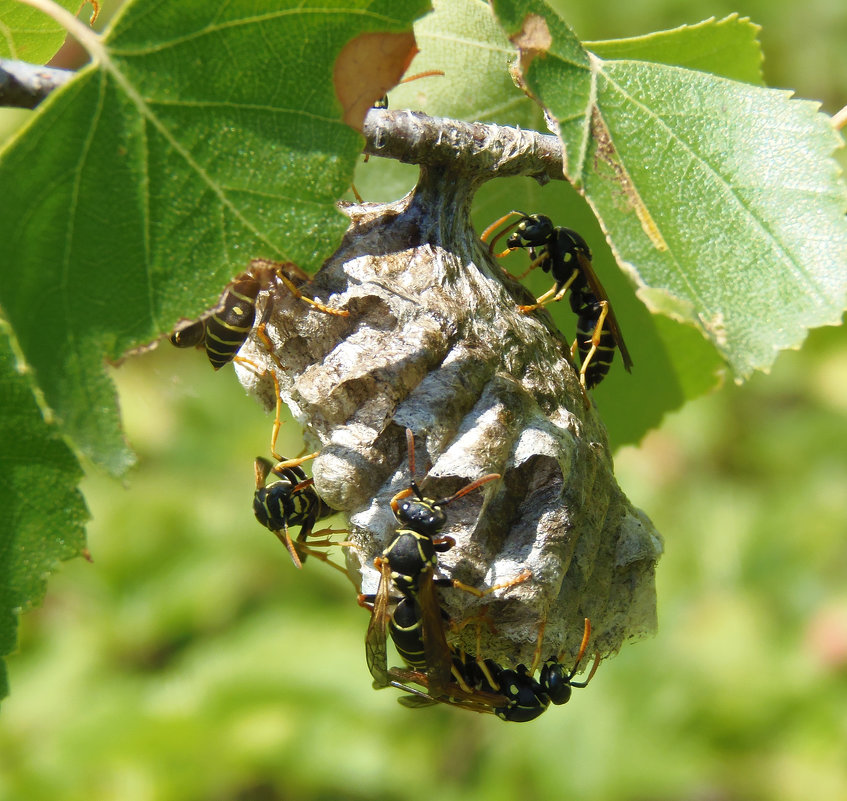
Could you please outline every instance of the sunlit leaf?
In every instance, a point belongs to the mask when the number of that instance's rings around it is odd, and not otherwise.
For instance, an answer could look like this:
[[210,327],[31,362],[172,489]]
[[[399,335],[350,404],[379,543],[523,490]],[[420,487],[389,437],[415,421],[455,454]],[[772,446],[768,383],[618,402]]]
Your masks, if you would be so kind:
[[792,100],[787,92],[759,88],[696,71],[641,61],[602,61],[584,51],[570,30],[543,2],[516,3],[497,0],[495,7],[514,42],[521,48],[523,74],[528,88],[558,120],[567,154],[566,171],[570,180],[584,192],[603,225],[618,260],[638,284],[640,296],[650,308],[697,326],[713,343],[738,378],[770,366],[779,349],[799,346],[810,327],[839,323],[847,291],[847,225],[844,217],[847,195],[832,153],[840,141],[814,103]]
[[[0,0],[0,57],[19,60],[37,64],[44,64],[52,58],[62,45],[66,38],[67,32],[42,12],[15,0]],[[79,3],[72,0],[57,0],[57,4],[74,14],[79,8]]]
[[95,62],[49,99],[0,159],[0,263],[3,271],[0,298],[38,383],[68,434],[92,460],[117,473],[131,460],[121,439],[113,391],[101,364],[168,330],[179,317],[194,315],[212,304],[226,282],[254,257],[285,257],[313,270],[334,250],[347,223],[334,204],[349,186],[362,138],[342,121],[342,109],[332,85],[336,56],[361,31],[402,32],[428,7],[425,1],[360,0],[356,3],[288,2],[261,9],[246,0],[221,5],[195,0],[171,4],[138,0],[128,4],[102,40],[86,37]]
[[605,60],[642,60],[709,72],[736,80],[763,85],[761,70],[763,55],[757,38],[761,29],[747,18],[733,14],[719,21],[714,18],[692,25],[684,25],[673,29],[625,39],[583,42],[585,48]]
[[47,575],[56,570],[59,562],[79,554],[84,545],[83,524],[89,515],[77,487],[82,474],[79,464],[53,425],[47,424],[33,394],[30,376],[18,369],[5,324],[0,323],[0,438],[3,469],[0,484],[0,568],[0,699],[9,692],[2,658],[13,651],[16,643],[17,615],[40,603],[44,596]]
[[515,85],[507,69],[514,58],[514,49],[498,24],[488,3],[481,0],[434,0],[432,12],[416,22],[414,29],[420,51],[409,69],[409,74],[432,70],[443,70],[444,76],[424,78],[398,86],[389,96],[391,108],[407,108],[424,110],[427,114],[471,121],[492,122],[536,128],[543,125],[538,108]]

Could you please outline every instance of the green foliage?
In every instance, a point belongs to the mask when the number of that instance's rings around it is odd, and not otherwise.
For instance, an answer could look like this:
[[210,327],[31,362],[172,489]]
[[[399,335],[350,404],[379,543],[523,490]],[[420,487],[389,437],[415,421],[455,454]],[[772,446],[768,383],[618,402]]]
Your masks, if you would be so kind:
[[[95,61],[64,88],[54,93],[4,151],[0,163],[0,262],[3,266],[0,301],[35,381],[66,435],[92,461],[117,475],[133,461],[123,439],[113,389],[102,364],[168,331],[179,317],[195,315],[214,302],[223,285],[255,256],[286,257],[313,269],[333,250],[346,225],[334,202],[348,188],[362,138],[343,123],[331,79],[336,56],[347,41],[362,31],[403,31],[425,9],[425,3],[347,2],[328,12],[325,4],[295,3],[290,8],[257,14],[252,3],[234,3],[222,8],[199,1],[178,4],[129,3],[101,41],[89,32],[84,39]],[[37,552],[28,563],[36,569],[43,557]],[[11,438],[3,443],[4,450],[17,449]]]
[[[847,353],[842,330],[815,331],[807,348],[781,355],[771,374],[688,404],[638,449],[624,448],[615,461],[617,478],[667,538],[658,574],[660,633],[603,663],[590,686],[530,724],[512,724],[451,709],[406,710],[390,690],[374,692],[363,655],[368,614],[356,606],[351,585],[316,561],[297,572],[279,541],[251,519],[252,457],[265,450],[271,421],[229,374],[213,374],[202,355],[161,349],[134,360],[115,373],[128,434],[141,456],[128,493],[99,475],[83,482],[93,515],[89,536],[94,565],[75,559],[53,578],[46,605],[21,620],[21,651],[9,661],[14,690],[0,714],[0,799],[91,801],[231,799],[443,799],[620,801],[700,798],[841,801],[847,796],[844,756],[845,662],[837,653],[847,627],[844,484],[847,480]],[[300,451],[297,427],[286,421],[280,445],[285,454]]]
[[[720,383],[724,363],[735,377],[746,377],[753,368],[766,369],[781,348],[799,345],[811,326],[839,322],[847,291],[845,207],[847,196],[831,152],[840,141],[811,103],[788,100],[785,94],[736,82],[761,82],[757,26],[735,16],[625,40],[586,43],[592,60],[566,27],[543,3],[533,6],[547,18],[564,51],[533,60],[528,70],[544,74],[532,92],[564,121],[563,135],[571,153],[583,153],[571,171],[590,207],[567,186],[510,180],[487,185],[479,193],[473,218],[480,229],[510,209],[540,212],[581,232],[592,246],[595,268],[609,295],[636,368],[630,376],[617,367],[594,393],[615,446],[639,441],[668,412]],[[392,107],[423,107],[431,114],[542,128],[542,122],[513,88],[503,87],[504,69],[514,57],[514,48],[493,23],[485,3],[440,3],[415,28],[422,50],[409,72],[441,68],[446,75],[403,85],[390,95]],[[362,192],[401,189],[392,176],[410,173],[371,161],[355,177]],[[573,337],[574,318],[566,302],[549,309],[561,331]],[[592,91],[597,91],[598,127],[605,135],[602,148],[592,125]],[[536,275],[528,283],[537,295],[550,287],[549,277]],[[515,254],[503,265],[518,273],[526,262],[526,256]],[[625,96],[627,85],[645,86],[641,97]],[[510,21],[513,27],[523,23],[524,3]]]
[[[639,296],[652,310],[701,328],[738,378],[747,378],[754,369],[768,369],[779,349],[799,346],[810,327],[839,323],[847,295],[847,272],[843,265],[847,246],[847,191],[831,154],[842,142],[814,103],[790,100],[788,93],[748,85],[692,70],[633,60],[601,61],[583,49],[571,30],[543,2],[515,3],[497,0],[494,6],[512,37],[533,30],[524,22],[528,13],[543,17],[546,32],[524,46],[524,80],[557,121],[568,158],[565,172],[573,184],[583,190],[608,235],[617,259],[639,285]],[[676,342],[667,342],[666,349],[674,351]],[[684,352],[670,362],[685,360]]]
[[[0,657],[9,654],[16,646],[17,614],[39,604],[44,596],[47,574],[55,570],[60,561],[79,555],[84,545],[84,524],[88,516],[82,496],[76,488],[82,473],[74,456],[58,434],[55,425],[48,424],[34,398],[30,374],[20,369],[13,351],[6,325],[0,320],[0,436],[0,443],[14,443],[14,448],[7,448],[3,459],[3,477],[0,483],[0,586]],[[5,666],[0,659],[0,698],[7,693]]]
[[[52,58],[65,40],[67,33],[61,26],[38,9],[24,5],[16,0],[0,0],[0,58],[9,58],[37,64],[44,64]],[[66,0],[56,3],[72,13],[79,9],[79,3],[74,0]]]
[[250,2],[228,4],[224,10],[200,1],[175,5],[129,3],[102,40],[86,38],[95,61],[62,90],[54,93],[2,155],[0,182],[5,188],[0,209],[0,262],[8,266],[0,292],[0,300],[47,400],[78,447],[95,462],[118,474],[130,461],[122,442],[112,389],[101,364],[168,331],[179,317],[196,314],[213,303],[223,285],[255,256],[288,258],[312,270],[333,251],[346,225],[334,202],[348,188],[362,138],[343,123],[331,80],[335,58],[346,42],[360,31],[406,29],[424,6],[408,3],[404,18],[387,17],[381,3],[344,4],[332,13],[316,13],[306,4],[258,15]]
[[514,50],[487,4],[476,0],[435,0],[433,12],[416,21],[414,29],[420,51],[409,69],[410,74],[431,70],[442,70],[445,76],[430,77],[398,86],[389,96],[392,108],[421,108],[433,115],[465,120],[499,123],[543,130],[543,122],[539,108],[515,85],[508,71],[509,64],[514,58]]
[[[847,293],[845,191],[830,153],[841,141],[814,105],[759,86],[761,57],[754,26],[737,16],[629,39],[583,43],[544,3],[498,0],[491,6],[478,0],[441,0],[427,17],[425,0],[278,4],[268,13],[245,0],[221,5],[192,0],[173,4],[137,0],[127,6],[103,38],[86,37],[94,62],[44,104],[0,157],[0,300],[29,369],[25,382],[9,361],[5,370],[22,403],[37,411],[31,385],[56,413],[56,427],[91,461],[117,475],[133,461],[123,440],[113,387],[102,365],[168,331],[178,318],[194,316],[214,302],[224,284],[254,256],[289,258],[312,270],[336,247],[346,223],[335,207],[360,161],[361,137],[344,124],[332,80],[337,54],[359,32],[407,30],[415,19],[421,54],[409,70],[442,69],[446,75],[406,85],[391,94],[392,108],[420,107],[430,113],[543,129],[540,107],[515,87],[508,69],[516,52],[509,40],[530,12],[543,16],[551,39],[523,65],[525,83],[557,122],[568,155],[567,174],[584,198],[564,183],[541,188],[530,181],[498,181],[480,191],[473,217],[480,228],[512,207],[545,214],[582,232],[594,250],[596,270],[607,289],[636,366],[631,377],[617,364],[595,394],[615,444],[636,442],[668,412],[714,386],[724,363],[737,378],[769,367],[780,349],[799,346],[810,327],[838,322]],[[0,615],[40,601],[44,572],[78,549],[82,508],[69,500],[79,469],[66,449],[54,460],[63,476],[36,516],[65,549],[9,533],[22,546],[14,579],[6,575]],[[413,170],[372,160],[360,168],[355,181],[367,198],[393,199],[414,180]],[[3,13],[5,41],[16,57],[44,60],[58,38],[36,44],[43,34]],[[33,414],[28,425],[40,439],[61,450],[54,428]],[[572,336],[574,317],[564,302],[551,311],[561,330]],[[0,441],[3,453],[22,453],[13,428]],[[529,280],[537,295],[549,287],[549,278],[539,274]],[[6,651],[12,647],[13,629],[0,629]],[[18,507],[25,487],[11,483]],[[521,254],[504,263],[518,273]]]
[[719,21],[714,18],[699,23],[631,38],[583,43],[586,49],[605,60],[643,60],[712,73],[728,78],[753,84],[763,84],[761,68],[763,58],[758,39],[760,28],[748,19],[733,14]]

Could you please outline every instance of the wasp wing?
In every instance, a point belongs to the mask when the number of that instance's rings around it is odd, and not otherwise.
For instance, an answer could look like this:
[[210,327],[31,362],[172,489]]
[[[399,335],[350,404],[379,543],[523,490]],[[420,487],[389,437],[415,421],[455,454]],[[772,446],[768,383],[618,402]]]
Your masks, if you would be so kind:
[[390,673],[394,678],[389,684],[407,694],[397,699],[400,704],[409,708],[423,708],[439,703],[450,705],[479,713],[493,714],[495,708],[504,706],[508,703],[508,699],[502,696],[480,691],[468,694],[455,684],[450,684],[446,690],[446,695],[436,696],[428,694],[414,687],[409,686],[409,682],[414,682],[428,688],[429,684],[426,675],[415,671],[404,671],[397,669],[391,669]]
[[418,601],[421,610],[424,651],[427,666],[428,688],[431,696],[441,696],[445,694],[445,689],[450,680],[452,663],[452,657],[444,631],[444,620],[441,608],[436,595],[431,567],[420,576],[417,589]]
[[387,663],[386,628],[389,615],[390,593],[390,567],[387,559],[381,559],[378,566],[381,573],[380,582],[374,600],[372,613],[366,636],[366,662],[369,670],[374,680],[374,687],[381,688],[387,686],[389,682]]

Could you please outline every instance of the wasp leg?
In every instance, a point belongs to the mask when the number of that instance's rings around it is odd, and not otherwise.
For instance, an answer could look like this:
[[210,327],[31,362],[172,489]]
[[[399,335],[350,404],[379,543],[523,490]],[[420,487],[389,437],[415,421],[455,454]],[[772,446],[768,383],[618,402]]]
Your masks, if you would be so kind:
[[[595,656],[594,662],[588,676],[584,682],[575,682],[571,680],[578,670],[586,651],[590,637],[591,631],[590,621],[587,617],[585,620],[585,627],[583,639],[573,668],[568,675],[567,679],[571,686],[583,688],[587,686],[595,674],[599,666],[601,657],[599,651]],[[558,661],[563,658],[564,654],[559,654]]]
[[[477,634],[477,646],[479,646],[481,627],[484,622],[492,634],[496,633],[496,628],[492,619],[488,612],[488,606],[485,606],[481,612],[475,615],[465,618],[459,622],[450,621],[450,628],[453,633],[458,633],[467,626],[473,623],[475,625]],[[453,586],[451,582],[448,586]]]
[[[603,308],[597,319],[594,330],[590,339],[591,347],[581,364],[580,371],[580,381],[583,387],[586,388],[586,371],[600,344],[603,332],[603,327],[609,312],[609,302],[605,300],[599,300],[599,305]],[[574,347],[578,344],[575,342]]]
[[[305,556],[311,556],[325,563],[329,566],[341,573],[350,580],[355,589],[359,589],[345,568],[331,560],[326,552],[318,548],[327,548],[335,546],[342,547],[356,547],[354,543],[349,541],[337,541],[326,538],[322,540],[311,541],[307,544],[298,540],[294,543],[297,550]],[[339,533],[350,533],[345,529],[340,530],[328,528],[313,533],[315,534],[328,536]],[[360,600],[360,605],[365,606],[362,600]]]
[[540,623],[538,636],[535,650],[534,650],[532,662],[528,674],[533,677],[541,659],[542,647],[543,643],[544,633],[546,626],[546,618],[541,624]]
[[296,458],[287,459],[279,454],[276,449],[278,436],[281,428],[281,415],[282,403],[280,387],[278,379],[274,372],[262,369],[252,361],[242,357],[235,357],[234,361],[248,366],[253,369],[260,378],[270,374],[273,382],[276,401],[275,408],[275,414],[270,443],[270,452],[277,463],[273,468],[273,472],[277,474],[286,467],[295,467],[319,455],[320,451],[313,452]]
[[[496,692],[500,692],[500,687],[492,675],[484,659],[481,658],[481,629],[478,624],[476,634],[476,650],[475,661],[489,686]],[[492,625],[489,620],[489,628]]]
[[277,273],[277,276],[292,294],[294,297],[299,299],[319,310],[327,314],[346,317],[350,314],[349,310],[343,309],[334,309],[325,305],[314,299],[306,297],[295,285],[289,278],[281,273]]
[[482,590],[454,579],[451,580],[452,586],[456,588],[470,593],[480,598],[485,596],[500,589],[505,589],[522,583],[528,580],[532,577],[532,572],[525,568],[519,575],[512,579],[497,584]]
[[[286,459],[275,452],[275,439],[272,443],[273,446],[272,455],[279,461],[274,465],[273,472],[279,475],[284,468],[296,467],[307,461],[315,458],[320,455],[320,451],[313,452],[304,456],[288,459]],[[313,484],[315,479],[311,478],[297,485],[294,489],[302,489]]]
[[[243,357],[235,356],[233,361],[250,367],[260,379],[270,374],[274,385],[275,403],[275,413],[272,431],[270,452],[278,463],[277,467],[294,466],[315,456],[320,452],[303,457],[300,461],[292,460],[286,465],[284,458],[277,453],[276,444],[281,426],[281,417],[282,401],[279,381],[274,371],[264,369],[252,361]],[[273,353],[273,343],[264,331],[264,321],[257,327],[257,334],[262,340],[272,358],[276,361],[276,357]]]
[[574,270],[566,282],[560,286],[556,285],[538,298],[534,304],[518,306],[521,312],[526,313],[542,307],[551,303],[560,301],[564,296],[578,275],[578,270]]
[[[335,534],[349,533],[348,529],[338,529],[326,528],[311,533],[308,543],[303,543],[307,548],[320,547],[357,547],[354,542],[345,540],[339,541],[329,539],[327,538]],[[311,539],[316,536],[322,536],[326,539],[318,540]]]
[[[515,280],[519,281],[528,276],[531,271],[542,264],[549,259],[549,254],[546,250],[540,255],[533,259],[527,269],[523,273],[518,276],[515,276],[510,273],[506,273]],[[508,251],[504,251],[504,254],[512,251]],[[498,254],[499,257],[502,254]]]

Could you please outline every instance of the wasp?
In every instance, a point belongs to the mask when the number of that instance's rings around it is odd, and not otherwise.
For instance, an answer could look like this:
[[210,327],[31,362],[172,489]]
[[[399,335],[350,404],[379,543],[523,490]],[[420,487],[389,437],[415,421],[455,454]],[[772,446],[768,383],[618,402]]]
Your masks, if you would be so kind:
[[631,371],[632,361],[623,339],[609,299],[592,266],[590,249],[584,239],[573,229],[554,226],[549,217],[540,214],[528,215],[520,211],[512,211],[495,222],[484,231],[481,238],[484,243],[493,231],[513,215],[520,215],[520,219],[500,231],[491,241],[490,250],[492,254],[497,240],[514,229],[507,241],[507,249],[496,256],[503,256],[517,248],[527,248],[532,262],[524,275],[537,266],[552,274],[555,285],[532,304],[519,306],[520,311],[526,313],[562,299],[570,291],[569,301],[572,310],[577,316],[576,337],[571,349],[572,356],[578,352],[580,361],[580,382],[585,391],[599,384],[608,373],[616,347],[620,350],[625,369]]
[[372,603],[372,614],[366,637],[366,660],[376,688],[404,682],[410,672],[387,667],[386,632],[390,635],[404,661],[415,675],[425,676],[430,695],[474,702],[474,692],[453,669],[452,655],[445,636],[445,617],[436,597],[435,587],[452,586],[482,597],[494,591],[520,583],[531,577],[528,570],[510,581],[481,590],[453,579],[436,579],[434,575],[437,564],[437,554],[449,550],[456,542],[450,537],[439,536],[447,521],[445,507],[483,485],[499,478],[499,474],[488,474],[467,485],[449,497],[436,500],[423,496],[415,480],[413,433],[408,428],[406,432],[412,485],[391,498],[391,507],[401,527],[381,555],[375,559],[375,565],[380,572],[380,583],[375,596],[360,596],[360,604]]
[[506,707],[494,711],[503,721],[524,722],[533,720],[546,711],[550,703],[561,705],[570,701],[573,687],[582,688],[587,686],[596,672],[600,659],[598,654],[586,680],[578,682],[573,680],[579,668],[590,640],[591,630],[590,620],[586,618],[584,622],[584,635],[573,668],[568,672],[562,663],[563,654],[545,659],[537,680],[534,676],[541,651],[544,627],[541,627],[536,653],[530,668],[520,663],[514,670],[485,671],[488,667],[488,660],[482,664],[481,668],[487,680],[497,686],[500,692],[507,696],[510,702]]
[[[324,529],[313,534],[325,536],[323,540],[310,540],[316,522],[335,513],[318,495],[313,486],[314,480],[306,476],[299,464],[318,455],[314,453],[303,457],[280,461],[276,465],[260,456],[255,459],[254,466],[256,485],[253,502],[253,510],[257,521],[274,533],[287,549],[296,567],[301,568],[308,555],[312,555],[347,575],[345,570],[330,560],[324,552],[314,549],[318,547],[343,546],[352,544],[347,542],[338,542],[328,539],[329,534],[346,533],[346,530]],[[290,529],[299,525],[300,531],[295,541],[291,538]],[[270,475],[275,477],[274,481],[267,483]]]
[[[349,316],[349,310],[332,308],[305,296],[298,288],[294,281],[303,284],[309,277],[292,262],[278,262],[262,259],[254,259],[247,270],[236,277],[224,290],[216,307],[198,320],[179,322],[170,336],[171,344],[181,348],[203,346],[213,368],[217,370],[234,360],[254,326],[256,313],[256,303],[259,292],[278,280],[297,298],[327,314],[338,316]],[[264,330],[272,310],[272,304],[269,297],[257,333],[271,353],[273,345]]]
[[541,684],[530,675],[523,664],[514,669],[506,669],[490,659],[473,659],[462,653],[453,657],[453,675],[461,678],[461,687],[465,686],[469,689],[456,696],[454,687],[448,688],[446,695],[434,696],[410,686],[410,682],[427,687],[426,676],[420,673],[395,671],[395,680],[390,683],[407,694],[398,699],[402,705],[413,708],[420,708],[440,703],[495,715],[502,720],[512,722],[525,722],[536,719],[548,708],[550,700]]
[[395,671],[394,679],[391,684],[408,694],[400,699],[404,705],[417,708],[438,703],[444,703],[484,713],[490,713],[507,722],[527,722],[535,719],[545,712],[551,703],[559,705],[569,702],[574,687],[585,688],[591,680],[599,665],[599,654],[586,680],[578,682],[573,680],[585,654],[590,637],[590,622],[586,617],[583,639],[573,668],[568,672],[561,663],[562,655],[549,657],[543,664],[538,679],[534,678],[543,637],[543,626],[539,636],[539,642],[531,669],[522,664],[513,669],[504,668],[490,659],[472,659],[463,654],[454,654],[452,670],[458,684],[464,688],[460,696],[450,695],[456,690],[448,688],[446,695],[433,696],[408,685],[412,682],[427,687],[426,676],[420,673]]

